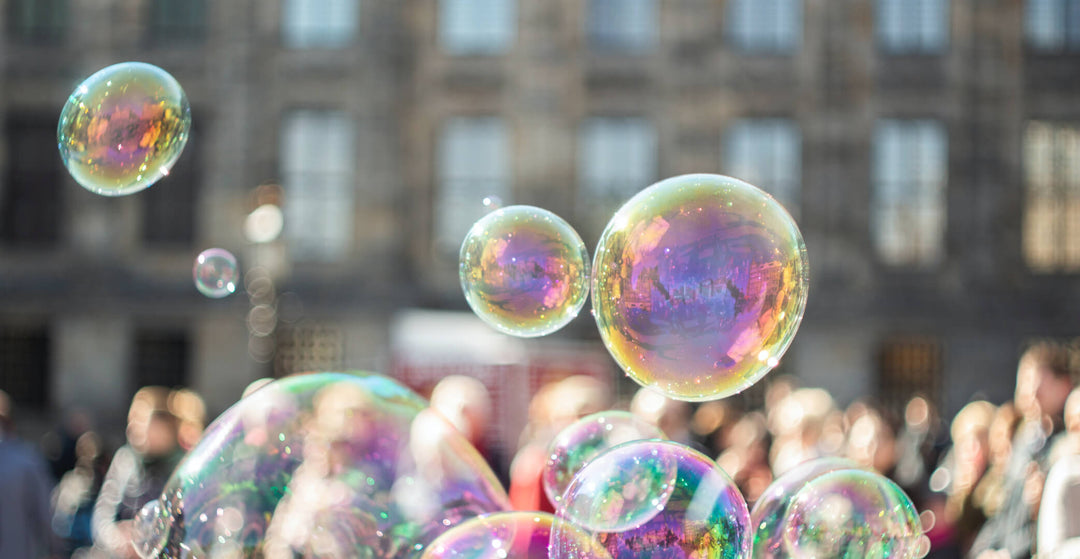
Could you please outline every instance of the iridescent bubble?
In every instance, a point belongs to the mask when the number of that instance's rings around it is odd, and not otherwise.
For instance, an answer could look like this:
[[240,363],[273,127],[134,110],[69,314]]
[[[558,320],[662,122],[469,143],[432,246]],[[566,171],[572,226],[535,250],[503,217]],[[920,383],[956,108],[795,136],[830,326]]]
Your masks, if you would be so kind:
[[923,552],[922,531],[918,514],[910,499],[895,483],[879,474],[863,470],[840,470],[824,474],[812,480],[796,493],[790,504],[783,532],[787,553],[793,557],[877,558],[914,559]]
[[593,268],[593,310],[603,341],[619,366],[640,384],[657,389],[672,398],[695,401],[721,398],[744,390],[774,368],[790,344],[803,315],[808,287],[808,268],[805,245],[797,226],[785,209],[768,194],[740,180],[719,175],[697,174],[674,177],[655,184],[635,195],[610,220],[598,243]]
[[[709,458],[683,445],[668,441],[633,441],[618,446],[598,456],[584,466],[567,489],[557,515],[568,524],[575,525],[585,531],[613,557],[703,557],[727,559],[749,557],[752,537],[746,503],[729,477]],[[587,558],[598,557],[558,524],[553,529],[550,553],[553,558]]]
[[587,534],[547,513],[518,511],[484,515],[466,521],[441,535],[427,547],[420,559],[541,559],[549,557],[549,545],[554,524],[561,524],[561,537],[574,539],[578,547],[589,552],[590,556],[605,559],[609,558],[605,550]]
[[223,298],[235,292],[239,274],[236,258],[226,250],[218,248],[213,248],[202,251],[197,257],[193,269],[194,283],[199,292],[210,298]]
[[569,224],[549,211],[531,206],[511,206],[490,212],[472,226],[461,247],[459,272],[461,284],[467,301],[474,312],[487,323],[501,332],[522,337],[534,337],[549,334],[561,328],[578,314],[588,295],[589,262],[586,248],[582,240]]
[[662,439],[666,438],[663,432],[657,427],[628,412],[620,411],[603,411],[585,417],[566,427],[556,436],[548,447],[547,458],[542,477],[544,489],[550,502],[558,506],[563,494],[574,477],[587,462],[610,448],[629,441],[648,439]]
[[473,516],[509,509],[508,497],[478,452],[418,395],[384,376],[362,374],[318,373],[285,378],[258,389],[221,415],[171,476],[158,504],[166,519],[164,523],[141,521],[137,541],[152,542],[139,547],[153,552],[145,557],[364,557],[381,558],[418,556],[439,534]]
[[108,196],[125,195],[145,189],[167,174],[179,157],[187,141],[191,122],[189,102],[181,86],[169,73],[153,65],[137,62],[126,62],[104,68],[83,81],[71,94],[62,110],[57,131],[58,146],[62,160],[74,179],[89,191]]
[[839,470],[862,468],[858,464],[848,459],[836,457],[826,457],[805,462],[785,473],[773,481],[754,505],[750,513],[752,526],[755,532],[753,550],[753,557],[763,559],[780,559],[789,557],[784,546],[784,523],[790,504],[797,491],[810,481],[826,473]]

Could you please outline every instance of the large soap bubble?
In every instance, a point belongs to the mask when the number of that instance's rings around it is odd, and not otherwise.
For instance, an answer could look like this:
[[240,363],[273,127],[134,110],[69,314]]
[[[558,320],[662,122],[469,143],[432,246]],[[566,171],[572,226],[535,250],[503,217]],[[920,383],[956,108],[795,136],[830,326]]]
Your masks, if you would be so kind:
[[548,447],[547,458],[542,477],[543,487],[550,502],[558,506],[565,491],[574,477],[587,462],[614,446],[634,440],[666,438],[663,432],[657,427],[628,412],[608,410],[584,417],[563,429],[552,441]]
[[792,557],[818,557],[874,559],[914,559],[926,554],[928,543],[923,535],[918,514],[910,499],[894,482],[874,472],[848,469],[826,473],[812,480],[796,493],[789,506],[784,529],[784,540],[787,552]]
[[808,268],[805,245],[798,227],[785,209],[768,194],[740,180],[719,175],[695,174],[666,179],[638,193],[612,217],[597,246],[593,269],[593,308],[603,341],[618,364],[636,381],[677,399],[697,401],[724,397],[745,389],[775,367],[790,344],[802,318],[808,290]]
[[577,316],[588,295],[589,261],[584,243],[571,226],[555,214],[540,208],[518,205],[495,210],[476,222],[469,231],[461,247],[459,271],[461,284],[468,304],[481,319],[501,332],[521,337],[535,337],[549,334],[561,328]]
[[577,547],[588,552],[589,556],[601,559],[610,559],[605,550],[587,534],[548,513],[515,511],[484,515],[466,521],[441,535],[427,547],[421,559],[544,559],[549,557],[549,545],[554,524],[561,524],[561,537],[575,540]]
[[153,65],[137,62],[125,62],[104,68],[83,81],[70,96],[62,110],[57,131],[58,145],[63,162],[74,179],[86,189],[99,194],[113,196],[129,194],[147,188],[168,173],[180,155],[187,141],[191,122],[189,103],[181,86],[169,73]]
[[775,479],[757,501],[751,511],[751,524],[755,532],[753,550],[753,557],[760,559],[783,559],[789,557],[784,544],[784,524],[791,502],[798,490],[810,481],[826,473],[839,470],[861,468],[858,464],[848,459],[836,457],[825,457],[804,462]]
[[203,438],[171,476],[160,500],[149,503],[138,517],[137,549],[146,557],[176,558],[247,557],[417,557],[437,535],[468,518],[509,508],[508,497],[475,449],[419,396],[384,376],[319,373],[285,378],[261,388],[226,411],[207,430]]
[[[746,503],[729,477],[710,459],[688,447],[669,441],[633,441],[618,446],[598,456],[584,466],[567,489],[557,514],[559,518],[586,531],[613,557],[702,557],[729,559],[749,557],[752,537]],[[562,559],[582,559],[599,557],[588,549],[582,547],[579,538],[557,523],[552,530],[551,557]]]

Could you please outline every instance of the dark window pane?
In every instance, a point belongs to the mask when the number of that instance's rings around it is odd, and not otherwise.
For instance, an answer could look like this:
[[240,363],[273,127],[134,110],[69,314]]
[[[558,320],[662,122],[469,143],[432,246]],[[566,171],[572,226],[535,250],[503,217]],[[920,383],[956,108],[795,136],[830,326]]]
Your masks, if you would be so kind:
[[26,328],[5,326],[0,328],[0,388],[9,394],[16,405],[40,409],[48,406],[48,389],[50,373],[49,360],[49,338],[47,328]]
[[133,391],[144,386],[154,385],[169,387],[186,386],[187,382],[189,344],[187,333],[180,330],[143,330],[136,333],[135,344],[134,374],[132,376],[134,383]]
[[8,28],[10,36],[21,42],[38,44],[57,43],[63,40],[68,25],[69,13],[69,5],[68,0],[10,0],[8,6]]
[[[193,132],[189,137],[188,143],[180,157],[168,175],[139,195],[144,204],[142,229],[144,242],[151,245],[180,246],[190,246],[194,241],[195,211],[201,180],[198,137]],[[204,120],[192,119],[196,121],[205,124]]]
[[886,340],[880,347],[877,397],[883,408],[891,413],[893,417],[903,417],[904,406],[913,396],[922,395],[936,408],[940,409],[941,376],[943,371],[942,346],[936,339],[924,337],[897,337]]
[[206,34],[206,0],[152,0],[150,4],[149,24],[147,28],[149,33],[149,42],[156,44],[169,45],[198,43],[204,41]]
[[55,115],[13,116],[9,119],[6,131],[8,158],[7,172],[0,195],[0,237],[6,244],[43,247],[55,244],[59,238],[61,209],[61,184],[64,171],[57,150],[56,130],[57,124]]

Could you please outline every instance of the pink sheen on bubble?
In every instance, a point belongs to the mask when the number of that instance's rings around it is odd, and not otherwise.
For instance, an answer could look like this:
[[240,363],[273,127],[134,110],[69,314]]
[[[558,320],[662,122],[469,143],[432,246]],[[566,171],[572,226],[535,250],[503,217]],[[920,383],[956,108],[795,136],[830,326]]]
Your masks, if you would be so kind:
[[605,550],[586,533],[548,513],[516,511],[483,515],[466,521],[442,534],[425,549],[421,559],[543,559],[549,557],[549,545],[555,524],[560,526],[560,537],[574,539],[579,547],[598,559],[610,559]]

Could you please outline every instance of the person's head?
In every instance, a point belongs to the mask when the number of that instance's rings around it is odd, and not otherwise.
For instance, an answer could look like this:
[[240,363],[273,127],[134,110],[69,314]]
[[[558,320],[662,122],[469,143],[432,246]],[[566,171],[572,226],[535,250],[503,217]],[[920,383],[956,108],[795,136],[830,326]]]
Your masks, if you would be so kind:
[[1064,415],[1065,426],[1068,432],[1080,434],[1080,387],[1076,387],[1070,394],[1067,399],[1065,404]]
[[484,437],[490,425],[492,412],[492,401],[488,389],[477,378],[461,375],[450,375],[442,379],[433,389],[430,400],[431,406],[447,419],[473,444],[480,442]]
[[178,422],[176,417],[167,410],[153,410],[149,416],[145,430],[145,436],[137,445],[135,441],[131,442],[138,451],[148,456],[165,456],[173,452],[177,447],[177,434]]
[[956,461],[962,467],[980,471],[985,468],[989,460],[989,432],[996,410],[994,406],[988,402],[980,400],[968,403],[956,415],[951,425],[950,434],[954,445]]
[[1041,414],[1056,420],[1061,416],[1067,396],[1074,386],[1073,373],[1073,358],[1070,350],[1062,344],[1051,342],[1040,342],[1030,347],[1021,357],[1018,367],[1015,400],[1017,409],[1024,418],[1037,418]]
[[686,402],[671,399],[652,389],[643,387],[636,392],[631,402],[630,409],[631,413],[658,427],[672,440],[685,440],[689,435],[689,426],[691,414],[690,406]]
[[909,400],[905,407],[904,418],[904,423],[907,430],[923,433],[929,430],[932,424],[933,419],[933,411],[932,407],[927,399],[921,395],[917,395]]

